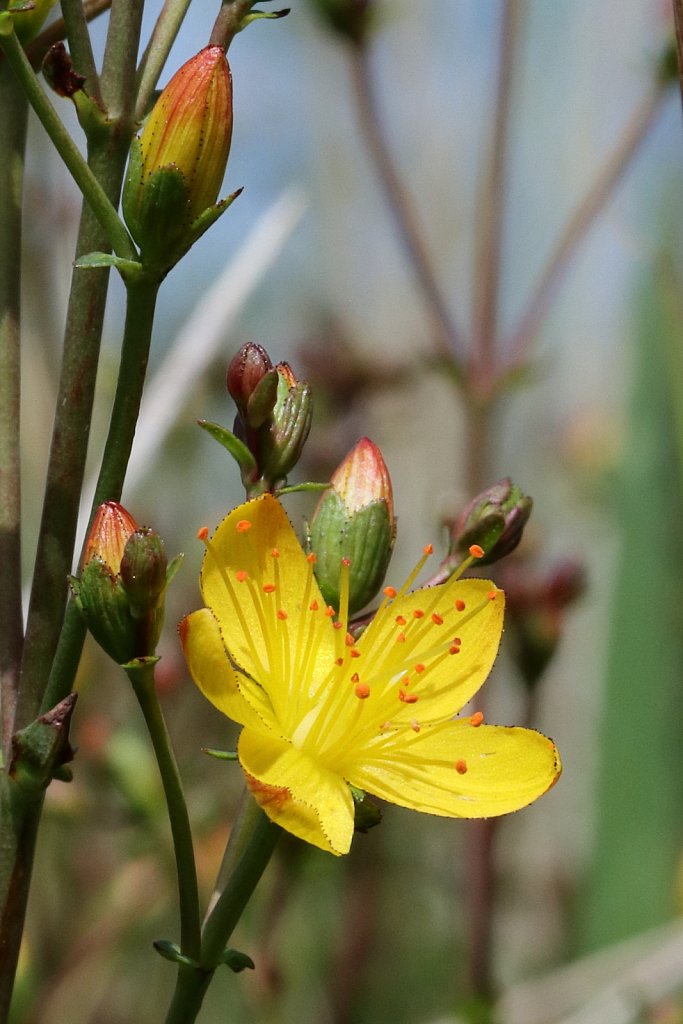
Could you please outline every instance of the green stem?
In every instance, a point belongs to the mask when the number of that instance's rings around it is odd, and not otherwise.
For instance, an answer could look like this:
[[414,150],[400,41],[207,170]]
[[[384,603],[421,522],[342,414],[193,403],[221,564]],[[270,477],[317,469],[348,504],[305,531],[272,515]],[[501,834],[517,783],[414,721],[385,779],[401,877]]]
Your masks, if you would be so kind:
[[44,92],[19,42],[13,33],[7,36],[0,35],[0,42],[8,62],[22,86],[31,105],[93,212],[104,230],[116,254],[124,258],[133,260],[137,259],[137,252],[128,232],[102,186],[89,167]]
[[195,1021],[216,968],[220,965],[226,945],[233,931],[269,861],[281,830],[269,820],[253,800],[248,796],[232,829],[224,866],[229,872],[228,882],[204,924],[200,959],[198,968],[183,966],[179,968],[176,988],[165,1024],[191,1024]]
[[241,29],[244,18],[248,15],[257,0],[223,0],[222,6],[211,33],[208,45],[220,45],[227,51],[234,37]]
[[163,7],[155,23],[150,40],[143,55],[138,71],[138,86],[135,110],[135,118],[138,123],[146,116],[155,89],[173,43],[183,21],[191,0],[165,0]]
[[[133,134],[134,128],[132,116],[135,103],[135,82],[137,55],[139,46],[144,0],[112,0],[106,46],[103,61],[101,77],[102,96],[109,116],[119,120],[126,125],[129,137]],[[118,255],[124,255],[115,249]]]
[[0,710],[1,714],[0,765],[8,760],[18,689],[23,639],[21,584],[20,473],[19,431],[20,427],[20,350],[21,216],[24,158],[28,105],[15,77],[5,63],[0,65],[0,185],[0,401],[0,609]]
[[84,8],[82,0],[61,0],[61,7],[70,53],[75,69],[86,78],[84,87],[87,95],[102,106],[102,99],[99,78],[95,62]]
[[[91,516],[103,501],[120,499],[133,441],[143,391],[152,332],[154,314],[159,282],[139,281],[128,286],[126,316],[118,381],[111,418],[93,503]],[[73,683],[85,634],[85,625],[73,602],[69,602],[42,705],[44,711],[50,709],[68,694]]]
[[173,842],[177,873],[182,954],[199,961],[201,944],[201,926],[199,910],[199,898],[191,828],[180,776],[168,732],[157,697],[154,676],[155,659],[141,659],[139,663],[131,666],[126,669],[145,719],[157,761],[165,794]]

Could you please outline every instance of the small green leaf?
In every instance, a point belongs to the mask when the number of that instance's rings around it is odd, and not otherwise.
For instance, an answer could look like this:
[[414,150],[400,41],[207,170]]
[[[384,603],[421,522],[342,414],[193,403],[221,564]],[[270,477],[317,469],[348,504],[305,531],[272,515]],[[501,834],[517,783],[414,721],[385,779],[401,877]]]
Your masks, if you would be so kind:
[[115,255],[101,252],[93,252],[80,257],[74,264],[75,268],[80,269],[105,268],[114,268],[118,270],[124,278],[128,275],[134,276],[142,272],[143,268],[139,262],[122,258]]
[[256,469],[256,460],[245,444],[229,430],[221,425],[198,419],[198,425],[208,433],[230,453],[237,463],[243,473],[250,474]]
[[184,560],[184,553],[180,553],[172,559],[168,565],[166,575],[166,581],[165,586],[168,587],[181,567]]
[[246,954],[231,948],[226,948],[223,953],[220,961],[230,968],[233,972],[238,973],[246,969],[254,969],[255,965],[252,959]]
[[197,968],[198,966],[197,962],[183,954],[177,945],[169,940],[155,940],[153,943],[154,948],[163,958],[180,965]]
[[210,748],[202,748],[202,752],[219,760],[230,761],[237,761],[238,756],[236,751],[226,751]]

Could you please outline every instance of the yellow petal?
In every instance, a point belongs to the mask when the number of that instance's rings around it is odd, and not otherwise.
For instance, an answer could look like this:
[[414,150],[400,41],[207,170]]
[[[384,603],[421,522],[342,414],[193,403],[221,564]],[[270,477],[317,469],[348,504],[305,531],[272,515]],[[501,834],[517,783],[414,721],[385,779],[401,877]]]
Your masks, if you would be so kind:
[[[301,662],[307,647],[311,604],[317,604],[321,617],[325,605],[307,559],[281,505],[269,494],[238,507],[224,519],[216,531],[204,560],[201,576],[202,596],[218,620],[225,644],[235,662],[282,701],[290,699],[293,687],[301,688],[305,682],[301,670]],[[320,643],[304,675],[312,679],[317,665],[319,678],[326,674],[334,658],[334,633],[330,620],[325,620],[320,631]]]
[[[407,724],[416,719],[421,722],[455,716],[484,683],[495,660],[502,632],[505,594],[487,580],[468,579],[420,590],[396,599],[375,620],[357,643],[363,666],[370,667],[363,680],[368,683],[372,695],[380,692],[375,679],[395,680],[391,685],[391,698],[387,707],[385,689],[380,718]],[[417,696],[416,703],[405,703],[399,699],[399,691]],[[494,592],[497,596],[491,601],[488,595]],[[457,646],[457,653],[449,653]]]
[[246,728],[241,734],[238,745],[238,754],[252,794],[268,816],[280,826],[303,840],[337,856],[348,852],[353,834],[354,818],[353,801],[348,787],[339,776],[327,770],[301,751],[275,736],[265,737]]
[[544,794],[557,780],[561,772],[561,765],[556,748],[548,738],[533,730],[498,726],[473,726],[467,718],[432,729],[426,728],[415,734],[410,730],[394,735],[383,747],[378,743],[376,752],[367,754],[363,762],[348,772],[347,777],[351,784],[398,805],[438,815],[471,818],[495,816],[520,809]]
[[195,683],[206,698],[228,717],[240,724],[262,731],[273,727],[272,707],[265,694],[256,684],[235,672],[226,653],[218,624],[209,609],[204,608],[186,617],[179,625],[179,635],[189,670]]

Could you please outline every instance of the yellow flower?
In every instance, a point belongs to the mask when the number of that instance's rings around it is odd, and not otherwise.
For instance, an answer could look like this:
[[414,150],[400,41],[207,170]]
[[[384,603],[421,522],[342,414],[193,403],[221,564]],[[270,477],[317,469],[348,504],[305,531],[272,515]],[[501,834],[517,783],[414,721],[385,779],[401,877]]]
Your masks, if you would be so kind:
[[452,580],[435,588],[406,592],[429,555],[429,548],[399,592],[388,587],[376,616],[357,641],[347,632],[348,582],[337,617],[325,605],[313,574],[314,555],[305,555],[280,504],[268,494],[230,512],[208,544],[200,581],[206,607],[181,622],[180,633],[190,672],[201,691],[220,711],[243,726],[238,743],[238,757],[253,795],[271,819],[300,838],[336,855],[348,852],[353,834],[354,808],[349,784],[396,804],[437,815],[472,818],[502,814],[519,809],[543,794],[556,780],[562,767],[551,740],[529,729],[483,725],[480,713],[454,718],[480,687],[493,664],[502,630],[504,595],[486,580]]

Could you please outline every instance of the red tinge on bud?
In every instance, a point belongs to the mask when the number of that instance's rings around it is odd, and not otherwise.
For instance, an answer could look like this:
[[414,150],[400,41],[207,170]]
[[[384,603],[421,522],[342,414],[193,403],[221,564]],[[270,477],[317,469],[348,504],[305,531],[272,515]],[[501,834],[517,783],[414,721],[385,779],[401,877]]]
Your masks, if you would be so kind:
[[85,546],[81,567],[82,569],[94,558],[100,559],[114,576],[119,574],[124,549],[128,540],[138,528],[137,522],[123,506],[116,502],[110,501],[100,505],[96,512]]
[[366,437],[362,437],[347,455],[332,475],[330,479],[332,486],[342,500],[349,515],[377,501],[385,501],[390,523],[394,523],[393,491],[389,473],[379,447]]

